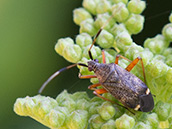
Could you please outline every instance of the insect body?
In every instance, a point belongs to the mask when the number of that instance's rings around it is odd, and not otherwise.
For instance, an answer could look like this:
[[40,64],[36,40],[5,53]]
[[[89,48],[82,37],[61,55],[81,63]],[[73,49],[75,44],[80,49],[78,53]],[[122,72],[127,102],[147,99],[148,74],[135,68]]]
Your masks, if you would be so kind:
[[[88,62],[88,67],[89,71],[94,71],[95,74],[99,80],[99,84],[103,86],[104,92],[106,92],[106,91],[113,95],[113,96],[125,106],[137,110],[145,112],[148,112],[152,110],[154,106],[154,103],[153,98],[148,87],[147,87],[143,81],[142,81],[137,77],[126,70],[122,68],[118,65],[114,63],[108,64],[101,64],[93,60]],[[95,92],[96,95],[96,93],[99,89]]]

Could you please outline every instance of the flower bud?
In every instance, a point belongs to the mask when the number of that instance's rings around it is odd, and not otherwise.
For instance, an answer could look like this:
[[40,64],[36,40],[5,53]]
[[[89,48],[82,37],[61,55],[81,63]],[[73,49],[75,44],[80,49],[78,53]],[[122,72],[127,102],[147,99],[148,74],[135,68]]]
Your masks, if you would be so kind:
[[169,42],[166,41],[164,37],[165,36],[159,35],[158,35],[153,38],[149,38],[145,40],[144,45],[145,48],[149,48],[150,52],[151,51],[155,54],[160,54],[169,46]]
[[69,38],[65,38],[63,39],[59,39],[56,45],[55,44],[55,48],[56,52],[63,56],[64,58],[70,62],[75,63],[77,63],[81,58],[82,54],[82,50],[79,45],[74,44],[73,40]]
[[89,34],[91,36],[97,35],[96,34],[98,30],[95,28],[94,24],[94,20],[91,18],[89,18],[85,20],[80,23],[80,33],[84,33],[84,32]]
[[147,118],[149,122],[153,129],[154,127],[154,129],[158,128],[159,123],[157,114],[155,113],[150,113],[152,114],[148,114]]
[[172,55],[172,48],[168,48],[164,50],[163,55],[163,56],[167,57],[168,55]]
[[106,123],[101,126],[101,129],[115,129],[116,128],[115,125],[115,121],[112,119],[110,119],[110,120],[106,122]]
[[[104,29],[107,30],[111,29],[111,27],[115,24],[116,24],[115,20],[112,18],[109,20],[111,21],[108,21],[111,16],[110,15],[109,13],[104,13],[102,14],[98,14],[96,19],[95,22],[95,26],[98,30],[99,29],[103,26],[104,26]],[[109,22],[108,23],[108,24],[105,23]]]
[[58,40],[55,46],[55,50],[59,55],[63,56],[63,51],[66,47],[66,46],[70,45],[74,45],[74,43],[73,39],[72,39],[68,37],[66,38],[62,38]]
[[[97,57],[101,55],[101,50],[98,46],[94,46],[94,44],[91,50],[91,53],[93,57],[93,59],[97,59]],[[82,57],[87,57],[85,58],[90,59],[88,52],[90,48],[91,45],[88,45],[88,46],[84,48],[83,52]]]
[[102,103],[101,106],[98,107],[97,110],[100,115],[102,119],[107,120],[111,119],[115,114],[116,113],[115,109],[111,103],[107,101],[106,101]]
[[100,47],[105,48],[109,48],[113,46],[114,42],[114,38],[112,34],[105,30],[103,30],[100,34],[97,40],[97,45],[98,43]]
[[82,4],[84,8],[88,10],[88,11],[94,15],[96,15],[97,12],[96,11],[97,6],[100,0],[83,0],[83,3]]
[[129,14],[129,13],[128,9],[127,9],[125,4],[121,2],[117,4],[114,4],[112,7],[112,14],[114,18],[117,22],[123,22],[128,18]]
[[91,36],[89,34],[85,33],[80,33],[82,34],[77,35],[76,39],[76,43],[82,48],[87,46],[91,44],[92,44],[93,41],[92,40]]
[[163,101],[158,101],[156,105],[154,110],[157,114],[160,121],[164,121],[167,120],[170,114],[171,110],[171,105],[167,103],[161,102]]
[[128,32],[126,31],[124,31],[120,33],[119,32],[115,39],[116,40],[116,44],[117,48],[121,50],[123,53],[127,47],[132,44],[132,39]]
[[56,98],[57,103],[58,101],[59,106],[65,107],[68,108],[69,112],[71,112],[75,110],[76,106],[76,103],[72,98],[70,93],[69,95],[65,89],[63,92],[59,94]]
[[120,117],[121,118],[116,119],[115,123],[117,128],[118,129],[130,129],[134,127],[135,123],[135,122],[134,118],[129,116],[125,114]]
[[47,123],[48,124],[52,127],[50,128],[56,128],[61,127],[64,123],[66,118],[64,114],[59,111],[57,111],[53,109],[52,109],[48,115],[46,116],[44,117],[46,118],[44,118]]
[[71,96],[74,101],[76,101],[80,99],[84,99],[89,101],[90,99],[87,93],[88,92],[76,92],[71,95]]
[[110,31],[111,31],[111,33],[115,36],[116,36],[120,33],[124,32],[124,31],[128,32],[124,24],[122,23],[118,24],[114,24]]
[[168,40],[168,42],[171,42],[172,40],[172,23],[170,23],[166,25],[163,27],[162,33],[166,40]]
[[142,122],[138,122],[135,127],[134,129],[152,129],[152,127],[148,124],[146,124]]
[[75,23],[78,25],[80,25],[81,22],[89,18],[92,18],[91,14],[85,9],[83,8],[78,8],[74,10],[73,13],[73,17],[75,18],[73,18]]
[[168,69],[168,66],[165,64],[160,60],[155,59],[153,60],[146,66],[146,70],[151,77],[153,78],[157,78],[162,76],[165,75]]
[[133,60],[137,57],[134,56],[139,53],[144,51],[144,48],[134,43],[133,43],[126,49],[125,53],[125,57],[126,57],[131,60]]
[[104,121],[99,114],[94,114],[96,115],[92,115],[92,116],[89,120],[90,125],[91,127],[96,129],[101,128],[101,126],[105,123],[105,119]]
[[142,31],[144,24],[144,17],[140,15],[136,14],[131,14],[124,24],[126,25],[126,27],[130,34],[137,34]]
[[146,5],[145,1],[139,0],[130,0],[128,4],[128,9],[130,13],[139,14],[141,14],[146,7]]
[[97,5],[96,10],[97,14],[102,14],[108,12],[112,11],[111,10],[111,5],[109,1],[107,0],[100,0],[100,1]]
[[70,129],[86,129],[88,125],[87,126],[88,122],[88,112],[84,110],[77,110],[75,111],[74,111],[70,114],[69,115],[66,121],[66,126]]
[[76,103],[76,109],[79,110],[88,110],[90,106],[89,100],[88,102],[86,99],[79,99]]

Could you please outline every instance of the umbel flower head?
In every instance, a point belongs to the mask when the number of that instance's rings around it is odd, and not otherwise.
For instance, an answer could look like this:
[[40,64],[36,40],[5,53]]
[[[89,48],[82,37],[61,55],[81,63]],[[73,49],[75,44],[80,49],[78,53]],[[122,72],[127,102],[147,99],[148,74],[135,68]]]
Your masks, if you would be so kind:
[[[78,92],[71,94],[65,90],[55,98],[52,98],[39,95],[32,97],[18,98],[14,105],[14,110],[18,115],[25,116],[29,116],[50,128],[55,129],[88,129],[86,128],[95,129],[141,129],[172,128],[172,113],[171,109],[172,105],[172,52],[172,48],[169,48],[170,42],[172,42],[172,14],[170,15],[169,20],[170,22],[162,28],[162,34],[158,34],[152,38],[147,38],[144,42],[144,47],[138,45],[133,40],[131,36],[137,34],[143,30],[145,18],[141,14],[146,6],[145,1],[139,0],[83,0],[83,7],[78,8],[73,11],[73,18],[75,23],[80,26],[79,33],[74,40],[69,37],[59,39],[55,47],[55,51],[62,56],[68,61],[72,63],[78,63],[78,62],[86,64],[90,59],[88,51],[93,41],[91,37],[95,36],[99,29],[103,27],[103,30],[97,39],[96,44],[92,47],[91,52],[94,59],[102,60],[101,50],[104,49],[106,57],[106,63],[113,63],[115,60],[115,56],[119,53],[131,60],[132,60],[139,56],[142,58],[144,64],[146,77],[148,86],[154,96],[155,108],[150,113],[136,112],[134,115],[126,109],[97,97],[89,98],[86,92]],[[143,80],[142,69],[139,65],[131,71],[131,72]],[[94,73],[89,71],[87,67],[78,66],[79,72],[83,75],[90,75]],[[129,62],[120,59],[119,65],[124,68],[128,65]],[[102,95],[111,100],[116,101],[108,92]],[[91,79],[91,83],[96,83],[98,79]]]

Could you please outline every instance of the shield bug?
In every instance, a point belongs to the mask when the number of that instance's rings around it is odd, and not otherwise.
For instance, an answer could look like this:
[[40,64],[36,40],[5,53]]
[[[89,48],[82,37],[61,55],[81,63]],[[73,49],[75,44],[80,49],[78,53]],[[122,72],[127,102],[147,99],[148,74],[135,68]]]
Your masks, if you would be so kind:
[[[102,53],[103,63],[99,63],[98,59],[93,59],[92,52],[91,54],[91,49],[95,43],[98,36],[99,36],[105,25],[98,31],[96,35],[90,48],[88,51],[89,56],[91,60],[87,62],[88,65],[81,63],[77,63],[66,67],[61,69],[56,72],[51,76],[48,79],[42,86],[39,91],[39,93],[41,93],[47,84],[55,77],[63,71],[69,69],[78,65],[85,67],[87,67],[89,71],[92,71],[96,74],[92,75],[83,75],[79,74],[79,78],[83,79],[88,78],[98,78],[99,82],[99,83],[91,85],[88,87],[90,90],[94,90],[94,94],[103,99],[112,102],[112,101],[102,96],[100,95],[104,93],[109,93],[116,98],[119,102],[123,104],[123,105],[117,103],[117,104],[126,108],[131,108],[138,111],[147,112],[151,111],[154,107],[154,101],[151,93],[149,89],[144,82],[130,72],[136,64],[140,61],[142,65],[144,80],[146,82],[145,72],[143,62],[141,57],[137,57],[135,60],[131,61],[121,55],[117,55],[114,63],[106,64],[105,55],[104,51],[102,51]],[[118,65],[118,61],[120,57],[130,62],[130,64],[124,69]],[[98,85],[103,87],[101,89],[97,89]],[[107,24],[111,18],[105,23],[106,24]]]

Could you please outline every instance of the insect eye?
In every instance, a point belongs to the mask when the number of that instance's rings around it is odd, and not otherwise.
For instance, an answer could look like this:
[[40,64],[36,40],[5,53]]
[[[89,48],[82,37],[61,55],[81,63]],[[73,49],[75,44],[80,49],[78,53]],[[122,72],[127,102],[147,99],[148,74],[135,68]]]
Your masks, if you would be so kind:
[[94,59],[94,61],[98,63],[100,61],[98,59]]

